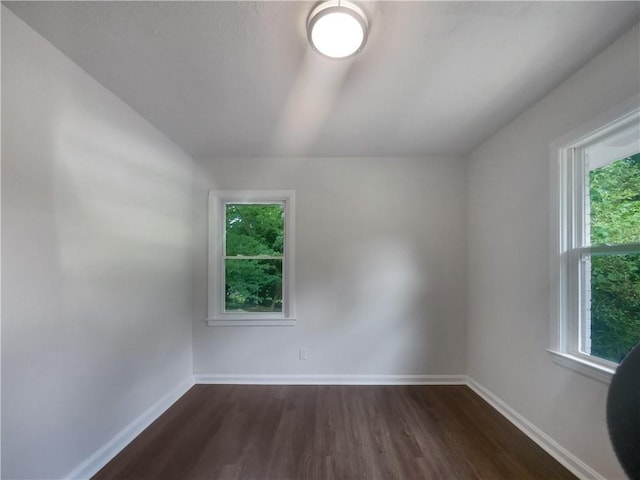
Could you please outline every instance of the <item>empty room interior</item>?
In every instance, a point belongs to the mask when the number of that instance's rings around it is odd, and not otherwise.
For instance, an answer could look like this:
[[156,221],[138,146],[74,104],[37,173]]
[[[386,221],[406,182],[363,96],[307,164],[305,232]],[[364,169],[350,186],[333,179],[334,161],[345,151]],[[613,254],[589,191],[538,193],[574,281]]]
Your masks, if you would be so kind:
[[[151,478],[300,479],[361,478],[550,478],[623,479],[631,476],[613,447],[607,422],[607,395],[617,370],[640,337],[640,2],[415,2],[413,1],[1,2],[1,273],[1,478],[9,479]],[[335,41],[333,19],[355,31]]]

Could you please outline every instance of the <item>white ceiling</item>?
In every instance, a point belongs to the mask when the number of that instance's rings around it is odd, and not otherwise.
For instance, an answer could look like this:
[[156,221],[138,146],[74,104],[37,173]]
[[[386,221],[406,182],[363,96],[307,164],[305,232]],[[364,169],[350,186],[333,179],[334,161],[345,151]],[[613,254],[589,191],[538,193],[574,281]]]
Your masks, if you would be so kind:
[[194,157],[220,157],[300,155],[313,156],[414,156],[467,153],[573,73],[640,19],[640,2],[360,2],[370,21],[370,36],[363,52],[350,61],[326,60],[308,49],[304,23],[314,3],[301,1],[231,2],[88,2],[4,2],[12,11]]

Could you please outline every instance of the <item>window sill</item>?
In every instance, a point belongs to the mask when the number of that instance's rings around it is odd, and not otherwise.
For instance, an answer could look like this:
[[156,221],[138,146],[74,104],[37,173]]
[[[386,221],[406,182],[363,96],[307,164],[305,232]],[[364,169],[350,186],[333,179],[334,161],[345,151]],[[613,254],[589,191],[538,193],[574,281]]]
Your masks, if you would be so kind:
[[553,362],[561,366],[599,381],[606,384],[610,383],[612,377],[615,372],[615,368],[612,368],[598,364],[570,354],[549,349],[547,350],[552,356]]
[[212,318],[206,320],[207,325],[211,327],[224,327],[247,326],[295,326],[296,322],[296,318],[270,319],[224,319]]

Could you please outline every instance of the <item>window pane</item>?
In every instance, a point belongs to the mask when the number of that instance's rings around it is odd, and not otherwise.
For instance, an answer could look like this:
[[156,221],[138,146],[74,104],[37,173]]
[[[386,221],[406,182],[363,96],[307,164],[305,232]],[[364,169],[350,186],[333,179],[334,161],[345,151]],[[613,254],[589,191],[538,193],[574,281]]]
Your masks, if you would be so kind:
[[282,312],[282,267],[283,261],[274,259],[264,260],[234,258],[225,260],[225,311],[230,312]]
[[607,245],[640,242],[640,154],[636,153],[632,156],[621,159],[609,164],[589,171],[589,192],[587,210],[590,214],[588,220],[590,241],[591,245]]
[[640,341],[640,253],[604,255],[593,255],[586,259],[590,267],[590,296],[589,285],[585,286],[585,296],[590,299],[590,312],[585,312],[587,318],[591,322],[586,326],[590,333],[590,351],[584,352],[614,362],[619,362],[634,345]]
[[226,256],[233,256],[240,255],[249,256],[263,255],[278,256],[283,255],[284,239],[284,205],[280,204],[225,204],[226,232]]

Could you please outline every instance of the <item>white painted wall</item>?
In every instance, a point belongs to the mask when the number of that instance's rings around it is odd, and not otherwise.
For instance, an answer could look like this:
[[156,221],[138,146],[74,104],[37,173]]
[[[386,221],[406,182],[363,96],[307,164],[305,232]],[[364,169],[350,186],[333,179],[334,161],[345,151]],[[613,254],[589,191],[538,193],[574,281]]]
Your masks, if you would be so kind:
[[190,159],[128,107],[2,6],[2,478],[59,478],[69,473],[138,416],[192,374],[191,325],[191,257],[192,251]]
[[[317,158],[313,159],[233,159],[204,161],[196,198],[200,225],[197,234],[195,318],[194,323],[194,370],[196,374],[463,374],[465,369],[466,263],[466,182],[464,161],[456,158]],[[204,322],[206,315],[206,210],[208,189],[296,189],[296,275],[297,323],[296,327],[208,327]],[[298,360],[298,347],[308,347],[308,361]]]
[[636,26],[559,87],[487,141],[470,156],[468,173],[469,191],[468,200],[469,270],[468,373],[474,378],[570,451],[607,478],[622,478],[623,474],[610,447],[605,419],[607,385],[575,373],[553,363],[545,349],[549,347],[550,286],[549,195],[549,145],[553,141],[640,91],[639,30]]

